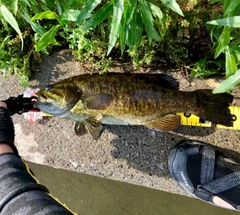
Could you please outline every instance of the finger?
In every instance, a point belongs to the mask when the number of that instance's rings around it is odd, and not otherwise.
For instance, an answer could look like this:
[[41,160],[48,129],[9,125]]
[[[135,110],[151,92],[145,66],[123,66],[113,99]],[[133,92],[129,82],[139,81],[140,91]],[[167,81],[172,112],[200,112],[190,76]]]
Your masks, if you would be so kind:
[[7,107],[7,106],[5,102],[0,101],[0,107],[8,108]]

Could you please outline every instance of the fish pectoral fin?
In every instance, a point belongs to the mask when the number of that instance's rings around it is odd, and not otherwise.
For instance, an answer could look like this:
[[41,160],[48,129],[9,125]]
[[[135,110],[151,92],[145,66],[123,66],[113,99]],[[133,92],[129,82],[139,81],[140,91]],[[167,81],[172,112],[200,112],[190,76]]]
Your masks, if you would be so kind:
[[159,130],[165,131],[169,131],[173,130],[179,126],[181,122],[181,117],[178,115],[170,114],[163,117],[164,118],[158,119],[156,120],[146,124],[147,127],[153,128]]
[[75,129],[75,134],[78,136],[82,136],[86,134],[87,134],[88,131],[87,130],[85,126],[85,122],[84,121],[82,122],[76,122],[75,124],[74,131]]
[[97,140],[100,136],[102,131],[102,115],[100,114],[96,116],[88,119],[85,122],[85,127],[88,132],[92,135],[93,139]]
[[85,104],[88,109],[103,110],[107,108],[111,103],[113,99],[111,95],[109,94],[95,94],[97,95],[92,95],[84,99]]

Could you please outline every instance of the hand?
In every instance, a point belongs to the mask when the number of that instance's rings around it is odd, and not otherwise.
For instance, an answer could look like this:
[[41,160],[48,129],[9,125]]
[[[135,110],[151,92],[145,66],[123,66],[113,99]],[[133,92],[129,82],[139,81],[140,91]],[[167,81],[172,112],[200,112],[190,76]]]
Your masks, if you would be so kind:
[[7,110],[7,106],[5,102],[1,102],[0,100],[0,154],[8,152],[14,152],[18,154],[18,153],[17,149],[14,144],[14,135],[15,137],[14,131],[14,127],[9,111]]
[[0,107],[3,107],[7,109],[7,106],[5,102],[0,101]]
[[3,143],[0,143],[0,154],[6,153],[10,153],[8,152],[13,153],[14,152],[12,148],[7,144]]

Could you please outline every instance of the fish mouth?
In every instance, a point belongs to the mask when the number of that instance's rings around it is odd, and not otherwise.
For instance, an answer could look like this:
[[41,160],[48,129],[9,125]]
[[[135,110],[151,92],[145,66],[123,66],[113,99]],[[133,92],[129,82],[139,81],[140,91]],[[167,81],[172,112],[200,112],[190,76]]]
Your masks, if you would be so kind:
[[42,104],[46,102],[47,98],[45,95],[42,95],[37,97],[37,102],[42,103]]
[[56,106],[49,102],[46,102],[47,98],[46,96],[42,95],[39,97],[34,101],[33,100],[34,106],[34,107],[45,113],[53,115],[60,117],[63,117],[67,115],[70,110],[74,107],[78,100],[78,98],[75,98],[64,107],[65,108],[60,108]]

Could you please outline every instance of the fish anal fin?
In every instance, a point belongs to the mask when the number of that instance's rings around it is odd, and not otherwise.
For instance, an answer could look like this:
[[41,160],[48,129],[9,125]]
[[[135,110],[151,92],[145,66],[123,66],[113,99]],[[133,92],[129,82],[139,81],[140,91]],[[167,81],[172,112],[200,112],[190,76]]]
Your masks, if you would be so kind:
[[147,127],[153,128],[159,130],[166,131],[170,131],[175,129],[179,126],[181,121],[181,117],[179,115],[169,114],[160,119],[154,120],[156,121],[151,121],[151,122],[146,124]]
[[94,140],[97,140],[100,136],[102,132],[102,115],[100,114],[96,115],[98,116],[92,117],[90,118],[85,121],[85,126],[86,130],[90,133]]
[[84,101],[86,105],[87,108],[90,109],[99,110],[103,110],[107,108],[111,103],[113,99],[111,95],[109,94],[95,94],[97,95],[92,95],[84,99]]

